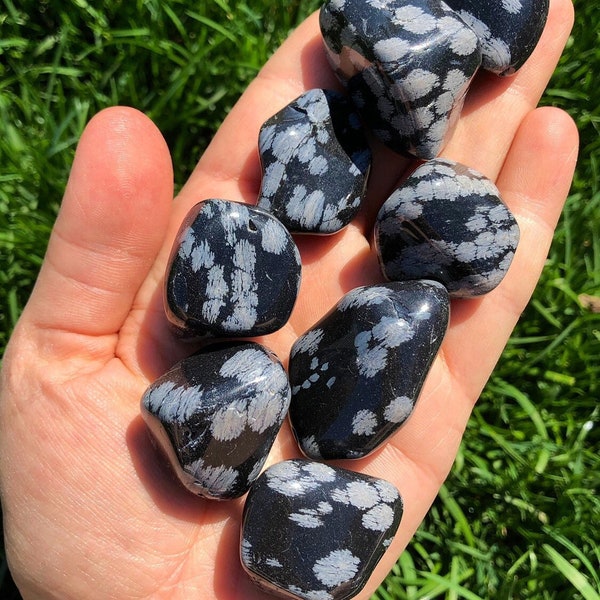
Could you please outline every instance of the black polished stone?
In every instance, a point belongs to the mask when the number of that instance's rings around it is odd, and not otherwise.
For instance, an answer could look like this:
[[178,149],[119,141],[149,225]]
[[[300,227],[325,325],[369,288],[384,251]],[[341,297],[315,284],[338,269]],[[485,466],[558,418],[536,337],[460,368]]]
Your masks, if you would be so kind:
[[248,574],[257,585],[268,592],[289,599],[320,600],[344,600],[352,598],[362,589],[396,533],[402,516],[402,501],[398,491],[390,482],[319,463],[303,460],[291,460],[276,464],[265,471],[252,487],[245,502],[241,539],[241,561]]
[[350,292],[319,322],[297,340],[291,350],[289,370],[292,399],[290,407],[290,420],[294,434],[303,453],[311,459],[361,458],[374,450],[399,428],[411,413],[431,364],[446,332],[449,316],[448,296],[444,287],[437,282],[415,281],[356,288]]
[[544,29],[549,9],[549,0],[496,0],[492,1],[472,0],[445,0],[448,5],[473,29],[480,39],[482,50],[482,68],[501,75],[510,75],[515,73],[527,60],[535,48]]
[[280,328],[287,322],[296,300],[301,278],[301,264],[299,252],[288,231],[276,218],[261,209],[226,200],[210,199],[199,203],[189,212],[178,233],[167,269],[165,284],[165,307],[168,320],[185,336],[249,337],[268,334]]
[[437,156],[450,135],[461,111],[469,85],[481,62],[481,52],[478,37],[442,0],[328,0],[321,9],[320,24],[329,59],[335,71],[346,86],[353,101],[366,123],[377,137],[394,150],[427,159]]
[[483,175],[468,167],[448,160],[438,159],[422,165],[388,199],[381,208],[376,220],[375,239],[383,274],[388,280],[431,279],[443,282],[452,297],[462,298],[478,296],[493,290],[503,279],[512,261],[519,239],[519,228],[515,219],[503,202],[495,185]]
[[345,97],[337,92],[312,88],[265,122],[259,134],[259,149],[263,172],[263,177],[258,206],[272,213],[292,232],[326,234],[337,232],[349,223],[357,213],[365,191],[371,160],[371,152],[358,115]]
[[229,499],[241,496],[258,476],[287,412],[290,396],[287,374],[275,355],[260,344],[245,342],[230,344],[216,344],[183,360],[149,386],[142,398],[142,415],[155,440],[168,457],[179,479],[193,493],[212,499]]

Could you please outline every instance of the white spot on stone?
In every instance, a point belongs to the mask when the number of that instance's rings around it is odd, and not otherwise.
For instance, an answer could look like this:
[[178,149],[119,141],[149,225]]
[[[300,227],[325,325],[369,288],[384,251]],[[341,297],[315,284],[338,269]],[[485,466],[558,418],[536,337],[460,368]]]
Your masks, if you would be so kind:
[[313,477],[302,476],[300,469],[297,464],[291,461],[284,461],[273,466],[266,472],[267,484],[270,488],[279,493],[288,497],[296,497],[305,495],[308,492],[318,487],[318,483]]
[[252,482],[256,480],[259,476],[266,460],[266,456],[257,461],[252,469],[248,475],[247,480],[248,482]]
[[205,466],[202,458],[192,463],[184,466],[184,470],[194,477],[200,487],[204,488],[213,492],[225,492],[231,490],[235,484],[239,475],[238,471],[230,467],[220,466],[216,467],[210,466]]
[[413,403],[410,398],[404,396],[400,396],[391,401],[386,407],[384,411],[384,418],[388,421],[394,423],[401,423],[405,421],[411,413],[413,408]]
[[336,480],[336,474],[334,469],[324,464],[320,463],[308,463],[303,466],[302,470],[307,473],[313,478],[317,481],[322,482],[331,482]]
[[398,317],[383,317],[372,329],[373,338],[387,348],[395,348],[399,346],[403,343],[413,338],[415,332],[408,321]]
[[330,594],[324,590],[305,590],[295,585],[290,585],[287,589],[297,598],[301,598],[304,600],[334,600]]
[[356,361],[358,368],[360,374],[367,378],[373,378],[386,367],[388,354],[387,349],[381,346],[376,346],[371,348],[366,348],[358,350],[358,355]]
[[483,230],[488,226],[488,220],[485,216],[480,213],[477,213],[470,217],[465,223],[466,229],[472,232],[475,232]]
[[376,531],[385,531],[391,527],[394,521],[394,513],[392,508],[387,504],[378,504],[365,513],[362,518],[362,524],[365,528]]
[[189,257],[193,250],[195,244],[196,238],[194,231],[192,227],[187,226],[180,236],[179,249],[178,254],[181,258],[185,259]]
[[240,554],[243,562],[247,565],[252,565],[252,544],[246,538],[242,538],[241,543],[241,547]]
[[410,4],[406,4],[400,8],[395,9],[393,17],[394,22],[412,33],[419,34],[424,34],[435,30],[437,26],[437,20],[433,15],[425,13],[421,8]]
[[402,89],[407,101],[413,101],[429,94],[430,94],[439,83],[439,77],[434,73],[421,69],[414,69],[406,76],[402,82]]
[[192,262],[191,266],[196,273],[202,269],[209,269],[213,267],[215,258],[214,254],[211,250],[207,240],[201,240],[199,244],[192,250],[191,256]]
[[459,56],[468,56],[474,53],[477,49],[479,44],[479,40],[474,31],[469,28],[459,19],[454,16],[447,16],[438,20],[438,26],[448,37],[449,44],[452,51]]
[[322,175],[326,174],[329,170],[329,166],[326,158],[322,156],[316,156],[310,161],[309,166],[309,170],[310,174],[315,176]]
[[259,202],[259,206],[264,207],[263,198],[270,198],[279,190],[282,183],[286,178],[286,170],[285,166],[282,162],[276,161],[268,165],[265,170],[263,177],[261,191],[261,199]]
[[389,482],[384,480],[378,480],[375,484],[380,497],[383,502],[387,502],[389,503],[397,501],[399,497],[399,493],[395,486]]
[[277,559],[273,558],[269,558],[265,560],[265,564],[270,567],[276,568],[280,568],[283,567],[282,563]]
[[271,148],[273,154],[276,159],[285,165],[289,163],[296,152],[299,144],[310,136],[310,124],[296,122],[279,134],[275,136]]
[[368,378],[373,377],[387,366],[389,351],[414,337],[414,330],[406,320],[396,317],[383,316],[371,331],[363,331],[356,335],[354,343],[357,353],[356,361],[360,374]]
[[523,8],[522,4],[520,0],[501,0],[502,7],[508,12],[512,14],[518,14]]
[[152,385],[146,392],[143,399],[144,405],[151,413],[157,415],[158,418],[167,422],[175,422],[182,424],[195,414],[203,398],[204,392],[201,388],[194,386],[179,386],[173,382],[168,380],[156,385]]
[[301,442],[301,446],[306,455],[311,457],[317,459],[321,458],[320,448],[314,436],[308,436],[310,437],[303,438]]
[[333,511],[333,507],[327,502],[323,501],[319,503],[318,508],[319,513],[323,515],[331,514]]
[[391,293],[388,288],[377,286],[373,286],[371,287],[359,287],[352,290],[345,295],[340,301],[337,306],[338,310],[343,311],[353,308],[359,308],[365,306],[379,305],[385,301],[390,297]]
[[443,84],[444,89],[454,93],[460,89],[468,83],[468,79],[463,72],[459,69],[451,69],[446,75]]
[[316,509],[305,508],[301,508],[298,513],[292,513],[289,518],[300,526],[306,528],[314,528],[322,526],[324,524],[321,517],[331,513],[333,511],[333,507],[327,502],[322,501],[318,505]]
[[298,338],[294,344],[291,353],[292,357],[299,353],[308,353],[311,357],[317,351],[325,332],[321,329],[318,328],[310,330],[306,333]]
[[221,225],[225,233],[225,238],[229,246],[233,247],[238,242],[237,235],[239,228],[246,229],[249,221],[249,215],[248,208],[244,205],[240,203],[224,201],[220,201],[218,205],[221,212]]
[[488,26],[469,12],[464,10],[460,10],[459,15],[464,22],[475,32],[481,43],[483,67],[497,72],[501,72],[508,68],[512,61],[510,49],[506,43],[501,39],[493,36]]
[[225,298],[229,292],[229,287],[224,277],[224,267],[220,265],[215,265],[209,269],[207,277],[206,294],[207,299],[202,306],[202,316],[209,323],[215,323],[219,319],[220,311],[225,305]]
[[350,504],[347,489],[337,488],[331,491],[330,498],[334,501],[346,505],[346,506]]
[[376,57],[382,62],[396,62],[404,58],[411,48],[410,44],[406,39],[395,37],[378,40],[373,47]]
[[247,421],[251,430],[257,433],[264,433],[267,429],[276,425],[282,420],[288,407],[288,402],[279,402],[279,394],[272,394],[262,394],[248,402],[247,415]]
[[300,162],[304,164],[309,163],[316,157],[316,153],[317,149],[316,142],[315,138],[311,136],[305,140],[303,142],[297,149],[297,157]]
[[261,230],[261,245],[263,250],[272,254],[281,255],[288,245],[289,243],[289,238],[284,228],[276,220],[268,219]]
[[356,435],[366,435],[368,436],[373,435],[377,426],[377,416],[371,411],[363,409],[357,412],[352,421],[352,432]]
[[365,481],[353,481],[346,486],[346,490],[350,504],[362,510],[367,509],[372,507],[380,501],[380,498],[377,489],[369,483]]
[[293,513],[289,515],[289,519],[294,522],[299,526],[303,528],[312,529],[317,528],[323,525],[323,522],[318,515],[308,512],[300,512],[298,513]]
[[326,556],[317,560],[313,568],[313,572],[320,582],[329,588],[337,587],[341,584],[350,580],[356,575],[361,561],[347,549],[333,551]]
[[246,403],[242,400],[237,400],[226,407],[214,413],[211,424],[211,433],[216,440],[223,441],[229,441],[238,438],[245,429],[247,422]]
[[259,380],[265,378],[274,365],[268,355],[256,348],[249,348],[237,352],[226,361],[222,365],[218,373],[223,377],[228,377],[235,378],[242,382],[253,381]]

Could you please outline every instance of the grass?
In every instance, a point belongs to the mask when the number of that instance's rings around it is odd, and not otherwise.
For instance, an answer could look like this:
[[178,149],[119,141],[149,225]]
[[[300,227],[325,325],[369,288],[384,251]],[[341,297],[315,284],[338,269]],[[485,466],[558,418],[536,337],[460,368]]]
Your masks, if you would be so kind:
[[[542,102],[565,108],[575,119],[581,132],[581,155],[572,188],[542,279],[476,408],[452,473],[425,521],[375,597],[379,600],[428,599],[600,599],[600,410],[598,406],[600,370],[600,314],[589,308],[584,296],[600,297],[600,108],[594,97],[600,65],[599,21],[594,3],[576,0],[577,22],[567,49]],[[177,184],[181,184],[236,99],[282,39],[318,2],[262,0],[191,3],[180,0],[113,1],[98,10],[84,0],[3,2],[0,6],[0,298],[0,350],[5,344],[35,281],[72,159],[75,145],[88,118],[103,107],[115,104],[131,104],[150,114],[164,134],[174,154]],[[17,598],[4,563],[0,564],[0,598]]]

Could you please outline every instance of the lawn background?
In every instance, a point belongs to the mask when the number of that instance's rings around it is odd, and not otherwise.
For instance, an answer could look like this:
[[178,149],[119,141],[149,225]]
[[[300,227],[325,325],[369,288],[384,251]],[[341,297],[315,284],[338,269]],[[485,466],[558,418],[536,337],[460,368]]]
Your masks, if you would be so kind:
[[[564,108],[576,119],[581,135],[581,154],[573,186],[542,279],[472,417],[456,463],[431,512],[375,597],[379,600],[430,598],[600,600],[600,499],[600,422],[598,378],[600,361],[600,308],[592,300],[600,295],[599,105],[596,96],[600,74],[600,20],[596,3],[576,0],[577,23],[563,57],[542,102]],[[134,105],[150,115],[164,134],[173,152],[177,185],[181,185],[229,109],[274,49],[319,2],[269,0],[190,2],[178,0],[138,0],[107,2],[99,9],[82,0],[0,2],[0,352],[4,347],[35,280],[72,160],[75,145],[87,120],[101,108],[116,104]],[[2,556],[0,567],[0,600],[18,598]]]

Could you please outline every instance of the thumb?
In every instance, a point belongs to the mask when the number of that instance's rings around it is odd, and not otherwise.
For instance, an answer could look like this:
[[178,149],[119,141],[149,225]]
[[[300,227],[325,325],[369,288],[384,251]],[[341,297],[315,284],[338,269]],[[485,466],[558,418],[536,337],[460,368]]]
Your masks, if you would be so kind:
[[135,294],[148,272],[162,243],[173,197],[172,170],[168,149],[161,135],[149,119],[139,112],[129,108],[115,107],[101,112],[90,121],[81,138],[59,214],[51,235],[44,263],[23,316],[25,321],[42,330],[55,330],[90,336],[110,335],[118,332],[131,307]]

